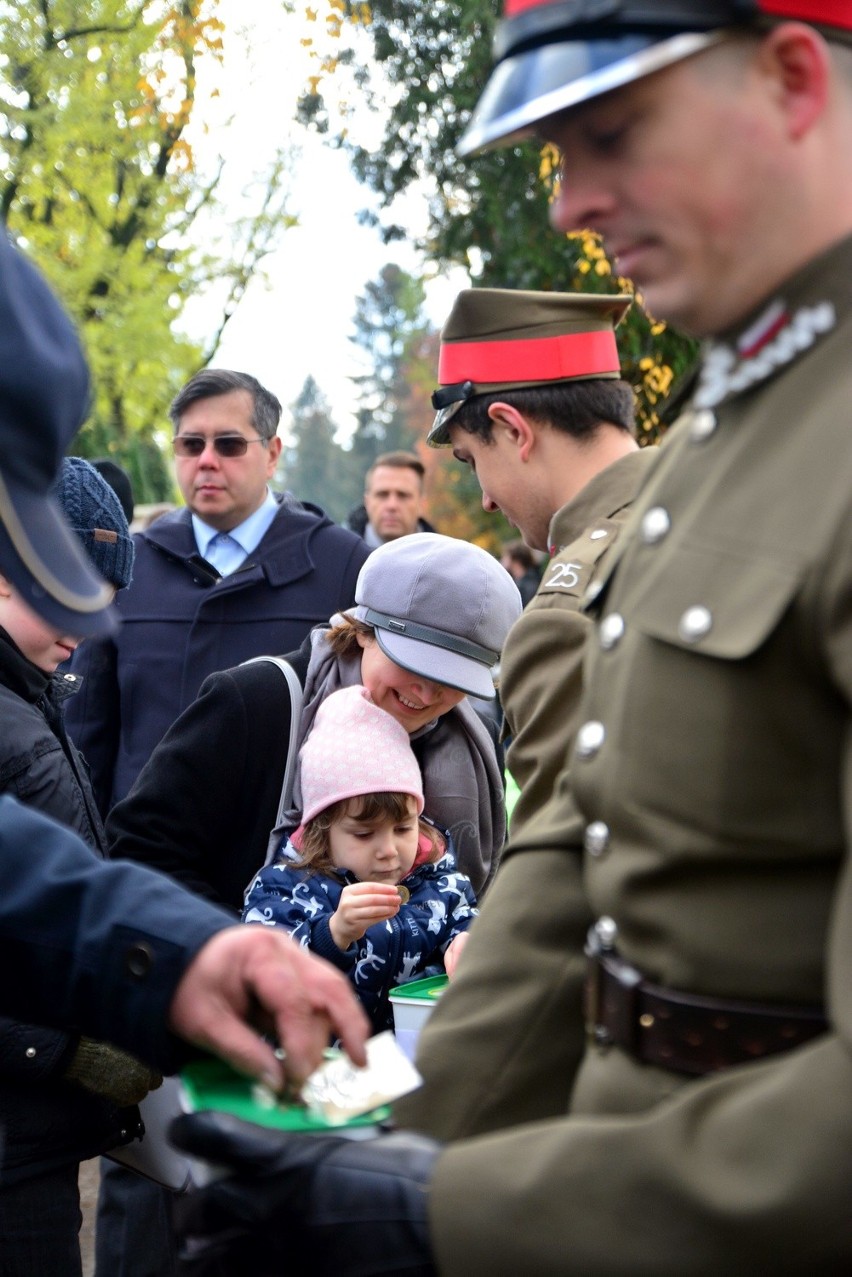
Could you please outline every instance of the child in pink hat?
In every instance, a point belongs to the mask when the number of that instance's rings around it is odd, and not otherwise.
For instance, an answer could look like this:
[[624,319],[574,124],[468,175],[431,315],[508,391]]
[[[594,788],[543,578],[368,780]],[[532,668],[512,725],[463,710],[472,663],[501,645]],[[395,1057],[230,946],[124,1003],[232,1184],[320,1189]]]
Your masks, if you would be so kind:
[[477,909],[471,881],[457,869],[449,837],[423,817],[423,780],[404,727],[372,702],[365,687],[357,685],[333,693],[320,706],[312,729],[300,752],[302,824],[282,845],[271,863],[254,878],[246,892],[243,921],[285,927],[301,944],[306,945],[349,975],[377,1031],[393,1024],[388,994],[397,985],[446,971],[452,974]]

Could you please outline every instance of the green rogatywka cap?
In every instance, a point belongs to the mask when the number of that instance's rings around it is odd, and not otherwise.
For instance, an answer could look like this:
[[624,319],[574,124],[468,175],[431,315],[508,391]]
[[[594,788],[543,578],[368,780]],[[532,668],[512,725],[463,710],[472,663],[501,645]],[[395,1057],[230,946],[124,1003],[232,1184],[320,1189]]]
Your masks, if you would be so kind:
[[474,396],[550,383],[622,376],[614,331],[633,301],[629,295],[575,294],[494,289],[466,289],[458,295],[442,332],[438,374],[439,386],[431,398],[437,414],[427,439],[431,446],[446,446],[449,442],[448,425],[462,404]]

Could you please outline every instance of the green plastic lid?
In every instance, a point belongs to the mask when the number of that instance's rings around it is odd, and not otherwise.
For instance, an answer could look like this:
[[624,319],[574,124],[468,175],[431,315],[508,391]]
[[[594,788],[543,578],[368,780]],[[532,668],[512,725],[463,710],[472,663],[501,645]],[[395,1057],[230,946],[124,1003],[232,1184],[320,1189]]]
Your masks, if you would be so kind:
[[447,975],[440,975],[411,982],[394,988],[389,995],[391,1002],[401,1001],[426,1002],[430,1003],[439,998],[449,983]]

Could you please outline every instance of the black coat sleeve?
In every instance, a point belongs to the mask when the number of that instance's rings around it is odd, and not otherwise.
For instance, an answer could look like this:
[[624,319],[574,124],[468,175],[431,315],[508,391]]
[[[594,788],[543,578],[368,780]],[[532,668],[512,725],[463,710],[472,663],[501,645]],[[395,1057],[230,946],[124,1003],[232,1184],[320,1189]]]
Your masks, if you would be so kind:
[[111,858],[135,860],[168,874],[193,891],[239,912],[245,887],[263,863],[269,834],[274,824],[286,760],[290,720],[290,701],[284,676],[272,664],[262,663],[237,667],[208,677],[195,701],[178,718],[153,753],[127,797],[115,806],[106,824]]

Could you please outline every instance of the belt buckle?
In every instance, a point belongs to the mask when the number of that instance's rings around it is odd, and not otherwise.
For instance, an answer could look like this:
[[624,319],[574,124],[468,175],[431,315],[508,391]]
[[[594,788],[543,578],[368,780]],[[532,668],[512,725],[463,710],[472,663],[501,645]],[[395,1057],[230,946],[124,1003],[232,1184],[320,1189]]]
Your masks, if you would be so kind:
[[642,973],[619,956],[603,938],[598,927],[591,927],[588,933],[585,948],[587,960],[586,979],[584,983],[584,1015],[587,1039],[591,1044],[602,1048],[617,1044],[632,1052],[636,1049],[638,1025],[638,993],[643,981]]

